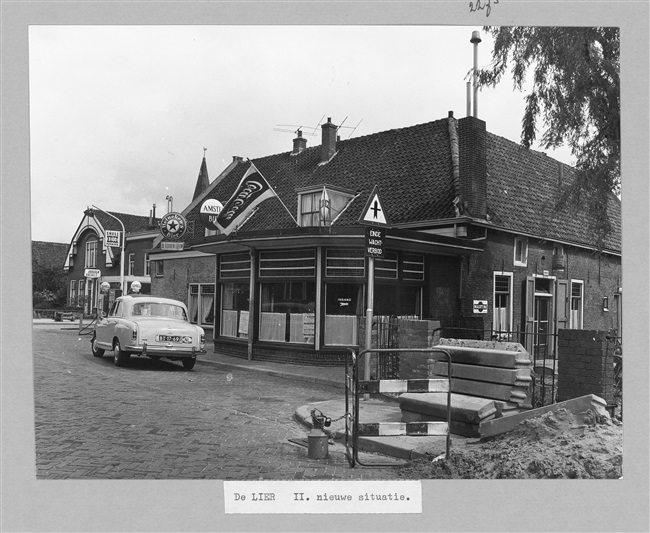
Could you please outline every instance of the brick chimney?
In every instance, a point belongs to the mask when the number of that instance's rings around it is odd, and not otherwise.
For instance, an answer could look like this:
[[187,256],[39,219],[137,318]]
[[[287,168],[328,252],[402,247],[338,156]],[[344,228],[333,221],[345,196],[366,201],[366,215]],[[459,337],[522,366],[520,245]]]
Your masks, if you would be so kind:
[[487,191],[487,143],[486,122],[471,116],[458,120],[459,158],[460,213],[464,215],[484,219],[487,213],[486,203]]
[[327,162],[333,157],[336,151],[337,127],[331,122],[331,118],[328,116],[328,121],[321,126],[322,130],[321,160],[321,162]]
[[293,139],[293,149],[292,154],[298,154],[303,151],[306,147],[307,141],[306,139],[302,137],[302,131],[299,129],[297,132],[297,137]]

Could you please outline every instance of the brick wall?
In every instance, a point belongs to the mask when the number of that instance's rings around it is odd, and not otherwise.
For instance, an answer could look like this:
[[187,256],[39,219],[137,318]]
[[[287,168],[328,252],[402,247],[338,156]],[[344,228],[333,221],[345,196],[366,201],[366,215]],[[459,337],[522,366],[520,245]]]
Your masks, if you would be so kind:
[[192,258],[170,259],[165,259],[164,264],[164,276],[158,276],[152,275],[151,294],[164,297],[176,299],[188,304],[188,292],[190,283],[215,283],[215,261],[214,257],[190,257]]
[[558,402],[591,394],[597,395],[609,403],[613,403],[613,347],[606,339],[606,332],[594,330],[572,330],[564,329],[559,331],[558,344],[558,381],[557,398]]
[[[535,274],[542,275],[546,272],[558,279],[578,280],[583,282],[584,294],[584,311],[583,322],[586,329],[607,330],[616,326],[616,318],[613,306],[614,295],[621,284],[621,262],[620,257],[604,254],[600,255],[592,251],[565,245],[565,271],[560,271],[552,269],[553,242],[528,238],[528,259],[527,266],[514,266],[514,235],[495,231],[490,231],[487,245],[484,252],[463,258],[461,265],[463,280],[460,312],[462,317],[483,316],[485,323],[485,328],[489,328],[493,322],[492,310],[493,302],[493,271],[504,271],[513,273],[513,327],[524,329],[523,308],[525,297],[524,284],[527,276]],[[488,300],[488,315],[472,315],[472,300]],[[610,311],[603,311],[602,304],[604,295],[609,297]]]

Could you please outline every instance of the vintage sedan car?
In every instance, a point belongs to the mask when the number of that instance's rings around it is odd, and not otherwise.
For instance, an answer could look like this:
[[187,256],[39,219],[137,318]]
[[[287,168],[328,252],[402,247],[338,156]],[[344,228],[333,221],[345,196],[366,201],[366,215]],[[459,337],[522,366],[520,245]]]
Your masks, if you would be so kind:
[[187,308],[181,301],[148,295],[134,294],[118,297],[107,314],[103,312],[95,325],[91,344],[92,352],[95,357],[102,357],[107,350],[114,352],[114,361],[116,366],[124,366],[132,355],[145,356],[155,359],[165,358],[175,361],[181,361],[185,369],[193,369],[197,355],[205,352],[205,333],[203,329],[189,322]]

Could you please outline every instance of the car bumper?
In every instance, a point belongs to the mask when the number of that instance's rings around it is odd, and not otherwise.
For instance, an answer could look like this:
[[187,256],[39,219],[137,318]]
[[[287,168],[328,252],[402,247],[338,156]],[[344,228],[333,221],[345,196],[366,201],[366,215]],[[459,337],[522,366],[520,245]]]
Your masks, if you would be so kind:
[[141,346],[129,346],[125,347],[125,351],[145,356],[180,358],[196,358],[198,355],[207,353],[207,351],[203,349],[203,350],[192,347],[191,349],[180,349],[176,347],[153,346],[149,346],[145,343]]

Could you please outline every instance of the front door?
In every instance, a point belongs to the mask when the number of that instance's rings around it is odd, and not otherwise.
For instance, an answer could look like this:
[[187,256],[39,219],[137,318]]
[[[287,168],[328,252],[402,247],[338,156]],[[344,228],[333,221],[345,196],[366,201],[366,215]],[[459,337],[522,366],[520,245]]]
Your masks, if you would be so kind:
[[535,295],[535,306],[533,326],[534,335],[533,344],[534,360],[547,358],[550,351],[549,347],[550,341],[551,326],[550,319],[550,308],[551,298],[547,296],[539,296]]

